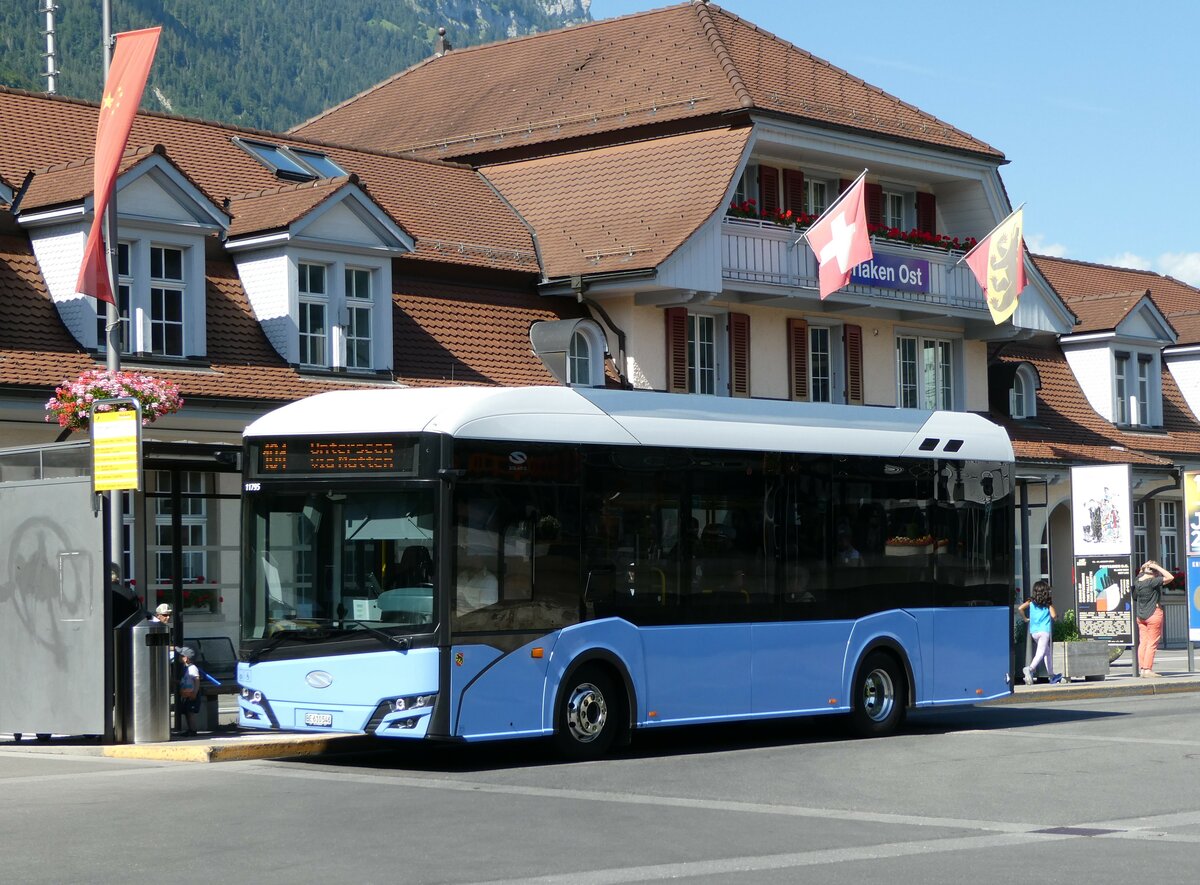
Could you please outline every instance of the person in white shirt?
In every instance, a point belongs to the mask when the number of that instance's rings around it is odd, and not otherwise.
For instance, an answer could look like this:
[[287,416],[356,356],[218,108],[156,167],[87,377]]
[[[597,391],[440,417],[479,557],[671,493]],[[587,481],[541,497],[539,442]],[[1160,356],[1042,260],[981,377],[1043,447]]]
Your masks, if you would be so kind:
[[489,605],[495,604],[498,600],[498,583],[495,575],[486,568],[484,556],[461,556],[460,561],[460,568],[457,585],[457,613],[461,615]]

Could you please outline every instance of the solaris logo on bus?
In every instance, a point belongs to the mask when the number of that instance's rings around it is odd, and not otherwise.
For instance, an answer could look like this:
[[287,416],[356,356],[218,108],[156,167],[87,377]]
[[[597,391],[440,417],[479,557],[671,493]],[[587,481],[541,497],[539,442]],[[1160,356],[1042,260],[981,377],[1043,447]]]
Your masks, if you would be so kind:
[[142,424],[146,425],[165,415],[178,411],[184,402],[175,383],[137,372],[101,369],[93,369],[84,372],[74,381],[63,380],[45,406],[47,412],[46,421],[56,421],[66,432],[88,429],[93,403],[100,412],[110,408],[103,405],[104,400],[118,398],[131,398],[137,400],[142,409]]

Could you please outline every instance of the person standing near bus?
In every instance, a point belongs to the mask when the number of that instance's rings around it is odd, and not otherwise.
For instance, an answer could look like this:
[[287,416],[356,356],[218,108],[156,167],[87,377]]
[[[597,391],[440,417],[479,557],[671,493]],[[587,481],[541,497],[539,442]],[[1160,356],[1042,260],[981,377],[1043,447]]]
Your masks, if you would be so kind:
[[1049,583],[1041,579],[1033,585],[1031,598],[1020,605],[1019,609],[1029,625],[1029,633],[1036,645],[1035,653],[1028,666],[1024,667],[1023,674],[1026,685],[1033,684],[1033,674],[1044,659],[1051,684],[1056,684],[1061,681],[1061,675],[1054,672],[1051,641],[1053,620],[1058,616],[1052,604],[1052,592]]
[[1153,668],[1157,647],[1163,632],[1164,612],[1161,606],[1161,588],[1174,580],[1174,575],[1155,562],[1147,560],[1141,567],[1134,584],[1134,594],[1135,613],[1139,630],[1139,640],[1137,652],[1140,675],[1144,677],[1160,677]]
[[200,708],[200,672],[198,666],[194,663],[195,653],[191,647],[184,646],[178,650],[182,665],[179,687],[180,704],[186,719],[187,726],[184,736],[193,736],[197,735],[196,726],[196,716]]

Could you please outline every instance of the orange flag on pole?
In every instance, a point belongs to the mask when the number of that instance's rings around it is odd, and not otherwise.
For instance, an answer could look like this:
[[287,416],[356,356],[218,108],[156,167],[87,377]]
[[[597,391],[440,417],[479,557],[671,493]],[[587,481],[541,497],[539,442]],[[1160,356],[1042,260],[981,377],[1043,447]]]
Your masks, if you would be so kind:
[[156,27],[117,34],[114,52],[108,73],[98,119],[94,164],[94,218],[86,243],[83,261],[76,284],[76,291],[110,303],[114,302],[105,258],[106,252],[103,236],[104,214],[114,190],[119,166],[152,64],[161,28]]
[[1020,294],[1027,284],[1024,260],[1023,227],[1023,206],[1016,209],[960,260],[965,261],[973,272],[979,284],[985,291],[987,304],[995,324],[1000,325],[1016,311]]
[[857,265],[873,258],[865,210],[865,170],[833,205],[814,222],[804,235],[818,260],[819,292],[821,300],[848,284],[853,270]]

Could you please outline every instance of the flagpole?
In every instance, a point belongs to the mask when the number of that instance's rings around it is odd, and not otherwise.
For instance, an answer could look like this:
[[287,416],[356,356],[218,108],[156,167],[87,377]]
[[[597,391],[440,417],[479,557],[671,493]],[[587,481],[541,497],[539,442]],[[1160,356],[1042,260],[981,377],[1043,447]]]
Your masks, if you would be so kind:
[[[123,587],[128,576],[124,574],[123,559],[123,523],[122,492],[108,490],[106,505],[108,520],[107,558],[104,567],[105,590],[104,594],[105,630],[107,657],[113,663],[106,668],[108,684],[107,697],[114,697],[116,683],[113,664],[114,660],[112,612],[113,606],[112,594],[116,589],[110,587],[114,565]],[[113,299],[106,304],[106,368],[112,371],[120,370],[120,316],[118,304],[117,274],[118,222],[115,185],[105,211],[104,225],[107,259],[106,270]],[[111,26],[111,0],[102,0],[103,77],[101,83],[106,83],[112,60],[114,39]],[[119,727],[123,741],[130,739],[124,732],[123,724],[113,723],[111,715],[106,721],[107,726],[105,740],[111,743]]]
[[848,187],[818,216],[811,222],[804,232],[794,241],[793,246],[798,245],[801,240],[807,239],[808,232],[836,208],[837,208],[845,197],[858,183],[867,173],[869,169],[865,168],[856,179],[854,179]]
[[1025,203],[1023,201],[1019,206],[1008,214],[983,237],[978,240],[974,246],[960,257],[955,265],[956,267],[969,257],[984,242],[1010,219],[1014,215],[1024,207]]

